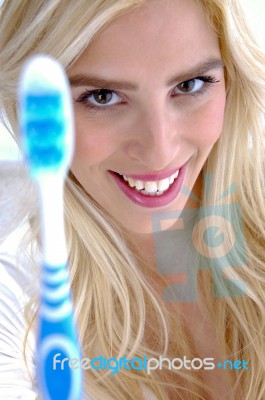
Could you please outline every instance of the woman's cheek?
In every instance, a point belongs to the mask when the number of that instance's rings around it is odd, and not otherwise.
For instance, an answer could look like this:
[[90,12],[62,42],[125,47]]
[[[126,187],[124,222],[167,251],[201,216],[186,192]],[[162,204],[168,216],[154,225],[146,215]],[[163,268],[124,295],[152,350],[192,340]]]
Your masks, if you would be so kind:
[[219,138],[222,132],[224,117],[225,99],[222,95],[220,98],[214,99],[201,107],[192,114],[188,118],[187,126],[189,126],[189,132],[187,132],[187,137],[195,144],[197,144],[197,147],[212,146]]
[[113,142],[111,132],[111,128],[100,129],[96,124],[92,124],[85,121],[80,121],[80,119],[76,121],[75,126],[76,137],[75,142],[75,158],[79,158],[89,164],[93,165],[98,162],[107,158],[112,154],[113,150]]

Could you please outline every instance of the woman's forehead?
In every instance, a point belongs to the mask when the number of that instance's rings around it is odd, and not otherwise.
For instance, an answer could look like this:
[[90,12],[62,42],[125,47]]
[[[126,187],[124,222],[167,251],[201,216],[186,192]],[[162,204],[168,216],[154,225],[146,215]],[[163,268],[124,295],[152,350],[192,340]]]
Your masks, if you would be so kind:
[[162,72],[161,67],[167,65],[178,64],[180,72],[210,58],[216,58],[220,57],[218,37],[209,24],[198,1],[191,0],[161,0],[146,2],[109,23],[104,29],[97,34],[77,62],[78,67],[85,72],[88,68],[95,73],[100,68],[104,74],[111,70],[115,74],[126,68],[126,74],[130,70],[136,72],[140,65],[146,70],[155,70],[158,75]]

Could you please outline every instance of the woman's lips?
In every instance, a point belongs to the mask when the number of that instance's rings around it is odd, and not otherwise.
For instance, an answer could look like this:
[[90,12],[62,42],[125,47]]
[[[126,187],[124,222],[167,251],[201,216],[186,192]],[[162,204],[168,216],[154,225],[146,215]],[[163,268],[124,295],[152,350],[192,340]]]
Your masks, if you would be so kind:
[[152,174],[153,173],[140,175],[132,174],[126,174],[126,176],[135,180],[148,181],[158,181],[163,179],[168,178],[181,169],[180,168],[176,168],[169,171],[166,171],[162,173]]
[[[163,207],[171,203],[177,196],[182,186],[184,180],[186,165],[185,165],[179,169],[179,175],[170,186],[163,194],[154,196],[143,194],[136,189],[129,186],[121,176],[116,173],[112,171],[108,171],[115,181],[118,186],[121,190],[131,201],[140,206],[150,208],[154,208]],[[148,179],[151,175],[141,175],[143,181]],[[176,172],[176,169],[168,172],[166,176],[169,176],[171,172]],[[139,177],[140,175],[129,175],[129,177]]]

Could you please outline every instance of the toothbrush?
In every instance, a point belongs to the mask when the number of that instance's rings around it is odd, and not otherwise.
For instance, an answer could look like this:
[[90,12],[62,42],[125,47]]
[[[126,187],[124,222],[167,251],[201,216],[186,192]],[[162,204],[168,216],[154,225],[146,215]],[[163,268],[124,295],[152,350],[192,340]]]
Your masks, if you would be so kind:
[[64,227],[63,202],[63,192],[64,182],[73,154],[73,113],[69,85],[64,71],[58,62],[45,55],[38,55],[29,59],[25,64],[20,77],[18,97],[19,103],[19,120],[23,147],[30,174],[38,189],[40,207],[42,254],[39,321],[37,343],[37,377],[40,394],[43,400],[81,400],[82,372],[76,365],[80,357],[80,353],[74,324],[67,264],[67,252]]

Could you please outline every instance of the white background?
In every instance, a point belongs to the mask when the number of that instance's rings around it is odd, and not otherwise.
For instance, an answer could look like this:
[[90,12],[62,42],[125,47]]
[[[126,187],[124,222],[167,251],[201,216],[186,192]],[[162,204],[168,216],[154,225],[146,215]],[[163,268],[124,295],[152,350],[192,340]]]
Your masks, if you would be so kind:
[[[265,50],[265,22],[264,24],[265,16],[265,0],[241,0],[241,1],[246,13],[246,17],[248,18],[253,31],[264,48]],[[0,160],[10,160],[18,158],[18,152],[14,143],[10,136],[5,130],[1,124],[0,127]],[[0,0],[0,5],[2,1]]]

